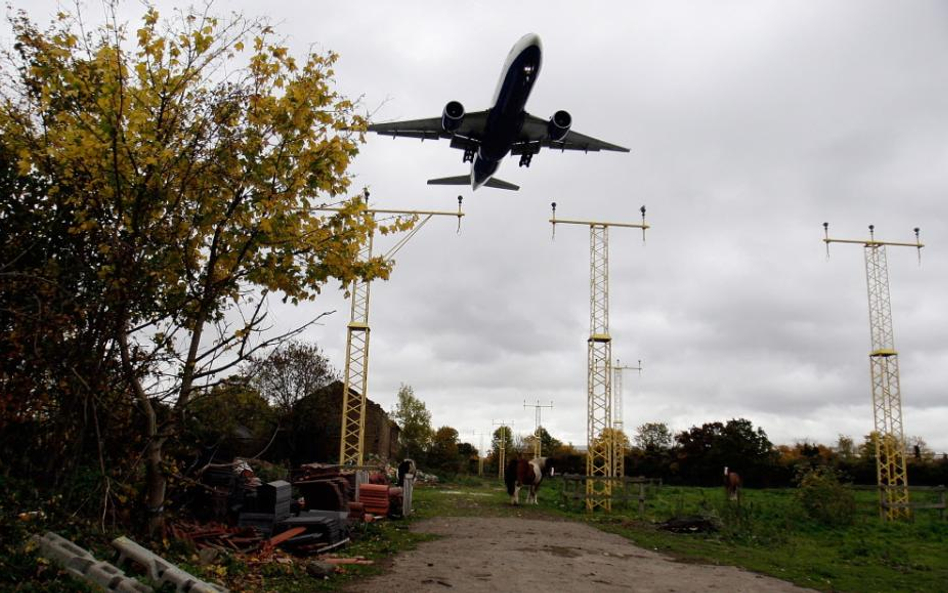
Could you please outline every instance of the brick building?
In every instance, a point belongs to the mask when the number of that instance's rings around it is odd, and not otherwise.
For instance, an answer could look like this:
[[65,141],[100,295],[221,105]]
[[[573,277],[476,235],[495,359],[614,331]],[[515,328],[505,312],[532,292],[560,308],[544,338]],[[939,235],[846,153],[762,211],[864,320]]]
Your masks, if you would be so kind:
[[[294,464],[313,462],[338,463],[340,444],[342,405],[344,384],[340,381],[336,381],[317,392],[300,400],[294,408],[292,421],[294,438],[293,451],[289,454]],[[367,400],[366,405],[366,419],[364,439],[364,453],[366,457],[376,455],[382,459],[393,461],[397,460],[400,428],[377,403]]]

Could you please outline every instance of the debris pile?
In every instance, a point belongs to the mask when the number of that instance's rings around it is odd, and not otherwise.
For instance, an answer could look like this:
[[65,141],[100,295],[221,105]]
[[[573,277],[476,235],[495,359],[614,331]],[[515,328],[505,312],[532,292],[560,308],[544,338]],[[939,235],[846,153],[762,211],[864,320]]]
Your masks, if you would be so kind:
[[354,499],[354,474],[343,475],[338,466],[332,466],[313,463],[304,465],[293,473],[293,485],[297,487],[308,508],[343,511],[348,510],[348,503]]
[[264,539],[262,533],[254,527],[231,527],[217,523],[201,524],[184,521],[178,521],[171,525],[170,530],[173,537],[179,540],[190,541],[197,549],[214,548],[245,552],[251,551],[257,548]]
[[[323,555],[348,543],[353,524],[402,515],[405,489],[390,486],[394,474],[389,467],[373,472],[357,472],[339,466],[316,463],[305,464],[292,472],[289,481],[281,480],[263,483],[246,460],[237,459],[233,462],[208,465],[201,474],[200,492],[194,514],[197,520],[180,520],[171,525],[171,534],[177,539],[190,541],[199,550],[221,550],[254,554],[261,558],[280,559],[271,555],[278,548],[295,556]],[[349,563],[347,559],[329,560],[335,564]],[[360,482],[356,497],[356,482]]]
[[658,528],[664,530],[679,533],[713,532],[718,531],[719,527],[714,519],[715,518],[696,515],[690,516],[674,517],[662,523],[658,524]]
[[[390,486],[393,474],[388,467],[376,472],[344,470],[338,466],[315,463],[304,465],[292,473],[291,481],[279,480],[263,483],[246,460],[238,459],[231,463],[209,464],[197,473],[201,481],[187,479],[192,487],[187,493],[184,507],[190,510],[168,526],[173,539],[190,542],[197,551],[201,564],[208,564],[223,553],[243,554],[249,564],[301,562],[308,574],[322,576],[345,570],[343,565],[373,563],[363,557],[338,557],[328,553],[348,544],[354,524],[392,517],[401,517],[405,503],[411,496],[411,481],[404,488]],[[138,573],[145,572],[151,580],[181,591],[216,593],[227,590],[219,585],[202,581],[125,537],[114,540],[112,545],[121,553],[116,565],[99,562],[87,551],[52,533],[33,536],[33,544],[41,549],[41,553],[63,565],[71,574],[112,590],[139,593],[152,591],[151,587],[122,572],[120,566],[127,562],[138,565]]]
[[[338,481],[347,482],[339,475],[338,468],[335,476],[313,479],[304,478],[297,486],[302,494],[305,505],[293,504],[291,484],[284,481],[273,481],[258,488],[254,512],[244,512],[239,515],[238,524],[242,527],[251,527],[257,529],[270,539],[264,545],[271,547],[281,546],[291,552],[302,554],[310,554],[337,547],[349,540],[347,494],[337,500],[336,496],[321,496],[328,492],[336,493],[347,492]],[[313,507],[313,501],[318,505],[327,504],[329,511],[317,506],[317,510],[303,510]]]
[[349,541],[348,512],[326,511],[314,510],[300,513],[299,515],[288,519],[281,524],[294,529],[303,528],[306,533],[293,538],[287,541],[284,547],[293,553],[306,554],[317,553],[334,548]]

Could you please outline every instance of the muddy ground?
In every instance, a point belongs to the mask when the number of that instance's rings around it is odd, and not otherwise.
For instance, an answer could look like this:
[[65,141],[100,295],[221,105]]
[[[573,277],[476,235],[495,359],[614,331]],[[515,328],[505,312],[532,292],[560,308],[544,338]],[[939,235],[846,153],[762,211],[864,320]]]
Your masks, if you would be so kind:
[[603,532],[585,524],[555,520],[485,517],[440,517],[414,523],[411,530],[440,535],[440,539],[420,544],[416,550],[397,555],[386,574],[353,584],[348,590],[352,592],[379,592],[406,591],[414,593],[435,591],[494,592],[610,592],[627,591],[664,593],[699,591],[732,592],[775,592],[810,591],[782,581],[736,568],[679,562],[655,552],[637,547],[620,536]]

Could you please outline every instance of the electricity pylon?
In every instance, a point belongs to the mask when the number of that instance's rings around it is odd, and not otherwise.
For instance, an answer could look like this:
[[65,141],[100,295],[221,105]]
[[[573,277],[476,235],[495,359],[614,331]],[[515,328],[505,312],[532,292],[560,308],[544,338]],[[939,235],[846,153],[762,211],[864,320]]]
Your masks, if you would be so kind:
[[484,439],[485,433],[472,430],[472,435],[480,438],[478,452],[478,476],[483,478],[484,458],[485,460]]
[[869,355],[874,419],[873,439],[877,463],[877,481],[880,492],[880,515],[890,520],[910,518],[909,489],[905,458],[905,448],[899,375],[898,356],[894,343],[886,251],[886,246],[903,246],[917,248],[920,259],[922,244],[919,238],[919,228],[914,228],[916,243],[907,243],[876,241],[874,237],[874,225],[869,226],[870,236],[869,240],[830,239],[828,232],[828,223],[824,223],[824,240],[829,257],[829,243],[841,243],[862,244],[864,248],[868,292],[871,347]]
[[641,207],[642,223],[618,223],[555,219],[556,203],[552,203],[553,215],[550,220],[555,238],[556,224],[568,224],[588,226],[590,231],[590,336],[587,341],[587,422],[586,507],[588,512],[600,508],[611,510],[612,483],[610,479],[599,480],[595,478],[615,478],[614,455],[614,436],[612,432],[612,378],[611,337],[609,333],[608,264],[608,229],[613,227],[642,229],[643,237],[648,226],[645,222],[645,207]]
[[625,446],[623,440],[620,435],[625,436],[624,428],[623,405],[623,370],[637,370],[641,376],[642,369],[641,360],[638,361],[638,366],[622,366],[618,358],[613,369],[614,373],[613,378],[613,434],[617,437],[614,441],[614,451],[613,456],[614,476],[621,477],[625,476],[624,467],[624,462]]
[[[339,465],[362,466],[364,462],[364,435],[365,431],[370,328],[369,323],[370,281],[353,280],[351,290],[351,302],[350,321],[347,327],[346,357],[342,408]],[[411,216],[420,219],[382,258],[389,261],[433,216],[453,216],[460,220],[464,215],[461,209],[462,197],[458,196],[458,212],[409,210],[369,209],[365,210],[374,217],[383,214],[399,217]],[[367,240],[361,247],[359,257],[361,261],[368,261],[372,255],[374,230],[370,230]],[[340,208],[315,208],[320,211],[340,211]]]
[[524,408],[531,407],[535,408],[534,456],[534,458],[538,458],[542,456],[542,449],[540,431],[541,425],[541,412],[542,408],[553,408],[552,400],[549,405],[541,405],[538,399],[536,404],[527,404],[524,400]]
[[500,445],[498,452],[498,476],[502,481],[504,478],[504,472],[506,464],[506,438],[512,436],[510,431],[513,424],[513,422],[509,423],[503,421],[499,422],[492,421],[492,426],[500,426],[500,435],[499,439]]

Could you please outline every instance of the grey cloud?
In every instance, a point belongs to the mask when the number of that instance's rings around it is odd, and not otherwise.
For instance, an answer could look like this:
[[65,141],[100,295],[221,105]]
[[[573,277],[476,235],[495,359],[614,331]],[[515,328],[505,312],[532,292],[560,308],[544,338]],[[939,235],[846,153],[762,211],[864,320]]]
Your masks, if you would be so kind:
[[[861,248],[837,245],[826,262],[820,223],[829,220],[834,236],[863,238],[872,222],[883,239],[906,241],[918,225],[927,244],[921,268],[908,248],[889,251],[896,341],[901,353],[906,433],[924,437],[936,450],[948,450],[946,402],[948,261],[944,247],[948,214],[948,4],[936,1],[900,5],[852,0],[832,3],[738,2],[587,3],[549,2],[443,4],[439,2],[302,4],[276,1],[266,7],[297,53],[315,42],[342,55],[336,69],[341,90],[359,98],[381,120],[434,116],[453,98],[472,110],[486,108],[505,54],[520,35],[533,30],[543,37],[546,62],[527,109],[541,117],[566,107],[578,131],[631,147],[631,155],[540,153],[528,171],[506,160],[497,176],[523,186],[521,192],[463,191],[467,215],[457,236],[452,220],[434,220],[403,249],[390,282],[373,287],[370,396],[390,407],[400,383],[410,383],[433,411],[435,424],[488,432],[499,418],[515,419],[518,432],[532,430],[532,414],[522,408],[523,400],[555,400],[544,422],[558,438],[585,443],[585,341],[588,330],[588,230],[560,227],[550,240],[549,203],[555,199],[562,218],[638,220],[638,206],[647,204],[652,227],[643,248],[639,232],[611,232],[611,319],[614,354],[626,361],[643,359],[646,371],[626,381],[626,427],[663,420],[678,431],[703,422],[745,416],[764,428],[776,443],[804,439],[833,443],[840,432],[860,438],[871,430],[868,360],[868,316]],[[460,155],[443,144],[369,137],[352,169],[379,207],[455,209],[458,192],[425,186],[426,178],[465,173]],[[336,308],[339,313],[308,333],[342,368],[348,307],[330,288],[308,311]],[[281,323],[291,324],[301,313],[278,307]],[[237,1],[226,5],[256,15],[259,5]]]

